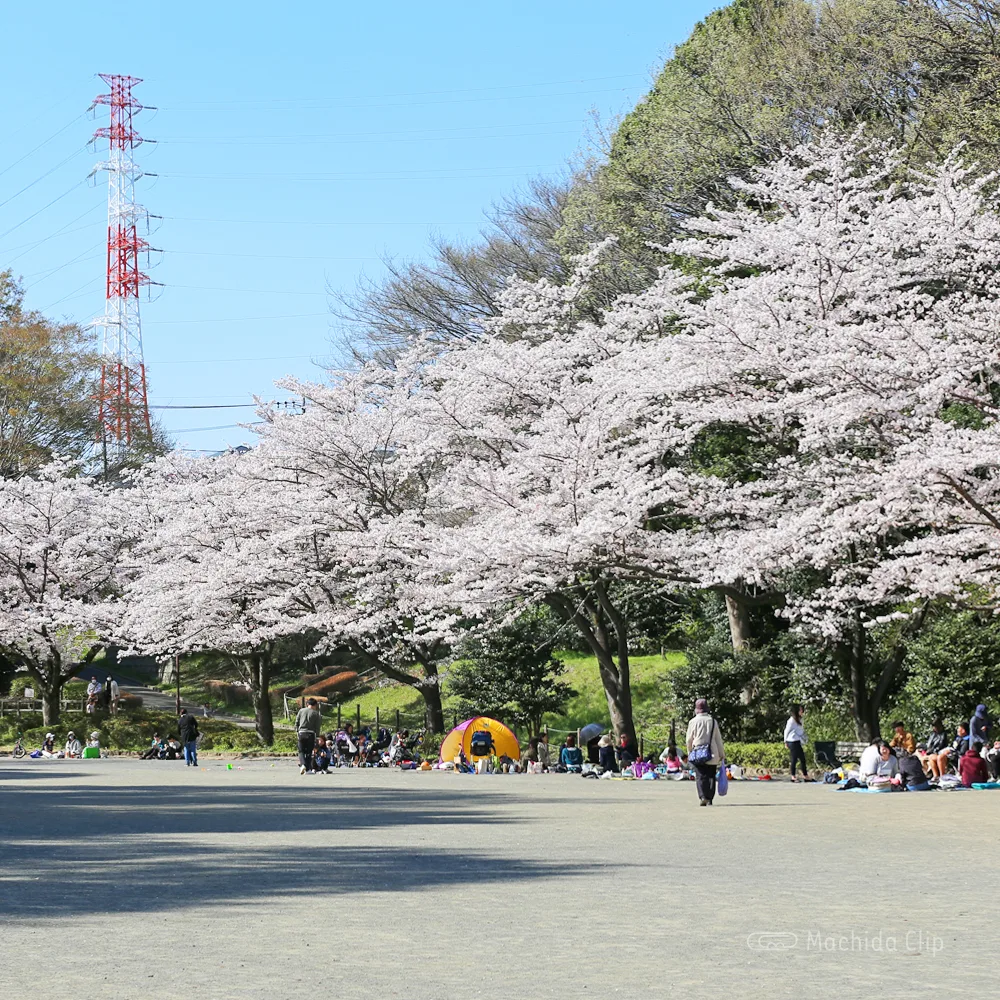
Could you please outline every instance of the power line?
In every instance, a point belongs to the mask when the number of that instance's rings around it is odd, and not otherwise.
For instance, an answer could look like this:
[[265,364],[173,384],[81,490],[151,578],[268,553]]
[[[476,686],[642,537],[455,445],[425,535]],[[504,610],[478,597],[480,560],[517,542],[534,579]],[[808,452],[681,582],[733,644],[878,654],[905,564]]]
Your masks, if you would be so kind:
[[[589,96],[598,94],[626,92],[629,87],[621,87],[583,91],[513,95],[505,94],[495,96],[434,101],[363,104],[330,103],[336,101],[366,100],[368,98],[317,98],[311,103],[289,99],[278,99],[268,102],[240,102],[218,102],[208,107],[162,107],[162,111],[201,111],[215,113],[219,111],[287,111],[299,108],[306,110],[320,110],[327,108],[345,111],[400,107],[412,107],[520,100],[535,100],[567,96]],[[626,74],[619,77],[610,77],[605,79],[635,78],[643,74]],[[435,93],[452,93],[475,92],[476,91],[457,91],[426,92],[426,96],[431,96]],[[421,94],[401,94],[389,96],[425,96]],[[535,86],[555,86],[560,84],[541,84]]]
[[72,119],[72,120],[18,159],[0,171],[0,176],[2,176],[14,167],[15,167],[69,128],[86,115],[82,113]]
[[310,355],[290,356],[274,356],[242,358],[191,359],[175,359],[155,361],[147,361],[146,365],[187,364],[204,364],[254,362],[282,360],[291,360],[314,359],[324,356],[314,354]]
[[0,203],[0,209],[17,197],[53,173],[72,159],[85,151],[85,147],[80,147],[53,167],[19,190]]
[[220,425],[210,427],[188,428],[173,430],[168,432],[174,434],[193,433],[198,432],[213,431],[226,429],[243,428],[250,426],[255,426],[264,422],[262,421],[256,421],[245,425],[241,424]]
[[326,317],[330,315],[327,311],[320,313],[274,315],[268,316],[234,317],[208,318],[177,320],[164,320],[152,321],[152,325],[170,325],[204,323],[211,324],[226,322],[248,322],[262,320],[276,320],[306,318]]
[[[309,179],[333,181],[358,177],[386,179],[397,179],[402,176],[417,178],[430,175],[442,168],[412,168],[383,171],[364,171],[317,172],[296,174],[292,173],[265,173],[259,172],[243,173],[203,174],[180,172],[157,172],[159,178],[205,179],[282,179]],[[452,174],[469,174],[476,171],[513,171],[558,169],[563,164],[519,164],[508,165],[487,164],[479,166],[460,167],[456,166],[448,168]]]
[[216,291],[246,293],[281,294],[320,296],[326,296],[327,292],[319,291],[304,291],[284,289],[239,288],[233,287],[211,286],[192,285],[168,283],[168,287],[174,289],[183,289]]
[[[263,259],[341,261],[381,261],[382,257],[372,256],[342,256],[308,255],[251,254],[245,253],[233,253],[218,251],[188,251],[171,248],[162,251],[166,254],[189,256],[213,256]],[[401,258],[405,260],[412,258]]]
[[578,134],[578,129],[527,133],[505,133],[486,135],[426,136],[422,137],[385,139],[381,138],[365,139],[348,139],[319,137],[314,141],[305,142],[302,138],[288,137],[229,139],[222,137],[189,137],[157,140],[161,143],[177,144],[264,145],[287,145],[291,140],[303,145],[346,144],[363,144],[393,142],[469,141],[487,139],[498,139],[574,135]]
[[[579,124],[579,118],[552,121],[440,127],[378,131],[331,133],[314,133],[283,135],[220,135],[213,137],[214,141],[226,142],[231,141],[261,141],[268,140],[288,142],[306,139],[338,140],[348,138],[359,138],[422,134],[430,132],[459,132],[491,129],[536,127],[566,124]],[[203,142],[205,138],[194,136],[176,136],[172,138],[161,139],[162,142]]]
[[188,405],[160,404],[150,404],[149,409],[166,410],[190,410],[213,409],[238,408],[255,408],[259,405],[255,403],[240,403],[238,404],[210,404]]
[[74,191],[85,181],[80,180],[40,209],[33,213],[11,228],[0,234],[0,239],[4,238],[50,207],[54,204]]
[[13,250],[22,250],[23,252],[12,258],[8,259],[6,263],[12,263],[42,244],[60,235],[65,235],[89,229],[90,225],[82,226],[75,229],[66,228],[88,215],[105,206],[101,204],[91,207],[72,220],[66,223],[58,230],[49,236],[34,242],[13,247],[0,253],[7,253]]
[[[285,225],[300,226],[308,225],[325,227],[332,226],[459,226],[482,225],[482,220],[477,222],[439,221],[391,221],[349,220],[327,221],[301,220],[217,219],[196,217],[164,216],[164,220],[217,224]],[[361,258],[344,258],[348,259],[363,259]]]

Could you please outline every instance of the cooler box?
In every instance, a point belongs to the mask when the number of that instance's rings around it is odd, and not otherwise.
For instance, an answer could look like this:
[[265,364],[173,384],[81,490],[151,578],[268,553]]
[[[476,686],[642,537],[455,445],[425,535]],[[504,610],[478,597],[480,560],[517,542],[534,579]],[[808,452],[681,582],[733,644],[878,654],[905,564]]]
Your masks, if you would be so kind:
[[96,747],[84,747],[82,753],[82,759],[100,759],[100,748]]

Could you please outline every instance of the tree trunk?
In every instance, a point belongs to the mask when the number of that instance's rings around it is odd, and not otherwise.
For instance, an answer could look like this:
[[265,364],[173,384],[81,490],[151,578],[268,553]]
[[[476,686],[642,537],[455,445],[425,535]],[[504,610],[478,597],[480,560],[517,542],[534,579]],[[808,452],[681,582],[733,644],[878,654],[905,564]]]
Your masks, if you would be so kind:
[[255,715],[257,736],[264,745],[271,746],[274,741],[273,715],[269,691],[271,659],[270,652],[264,651],[252,655],[250,659],[250,686],[251,700]]
[[424,700],[425,706],[425,718],[427,727],[434,733],[444,733],[445,725],[439,679],[435,668],[433,675],[428,678],[425,683],[421,684],[418,688]]
[[730,630],[732,646],[735,652],[740,652],[748,649],[752,640],[752,625],[748,609],[746,605],[727,594],[725,600]]
[[51,727],[58,723],[60,715],[60,697],[63,684],[56,671],[56,676],[50,680],[46,681],[40,679],[34,675],[39,687],[42,703],[43,726]]
[[599,581],[593,586],[597,602],[581,591],[569,596],[554,594],[546,598],[546,604],[566,622],[575,625],[596,658],[608,706],[612,728],[618,741],[624,735],[637,744],[630,684],[630,667],[627,637],[627,621],[619,609],[614,606],[603,582]]

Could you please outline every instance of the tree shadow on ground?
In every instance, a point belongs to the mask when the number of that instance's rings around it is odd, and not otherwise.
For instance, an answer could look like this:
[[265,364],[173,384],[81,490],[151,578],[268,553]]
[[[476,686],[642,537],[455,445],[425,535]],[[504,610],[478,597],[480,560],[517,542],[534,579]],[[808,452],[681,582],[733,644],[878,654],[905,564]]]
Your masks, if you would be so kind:
[[3,788],[0,827],[0,911],[5,919],[36,919],[116,912],[152,913],[189,906],[249,904],[279,896],[409,891],[439,887],[506,884],[527,880],[578,876],[602,867],[587,864],[524,860],[448,848],[444,829],[441,847],[400,844],[379,844],[380,834],[394,828],[433,829],[445,827],[496,825],[498,841],[504,824],[521,822],[515,815],[499,815],[497,794],[484,801],[430,789],[317,788],[313,778],[312,787],[112,786],[89,784],[58,788],[21,785]]

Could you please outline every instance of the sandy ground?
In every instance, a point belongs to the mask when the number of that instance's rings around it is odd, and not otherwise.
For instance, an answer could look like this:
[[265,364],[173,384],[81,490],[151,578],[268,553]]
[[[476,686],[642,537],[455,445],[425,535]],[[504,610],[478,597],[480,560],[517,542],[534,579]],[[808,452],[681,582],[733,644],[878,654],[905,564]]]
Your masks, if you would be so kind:
[[212,763],[193,771],[178,763],[128,761],[0,761],[0,988],[4,1000],[195,998],[445,998],[649,997],[806,998],[938,997],[989,994],[995,971],[998,875],[994,856],[1000,792],[849,795],[816,785],[740,783],[713,808],[700,809],[690,783],[593,781],[565,775],[495,777],[360,769],[302,778],[290,762]]

